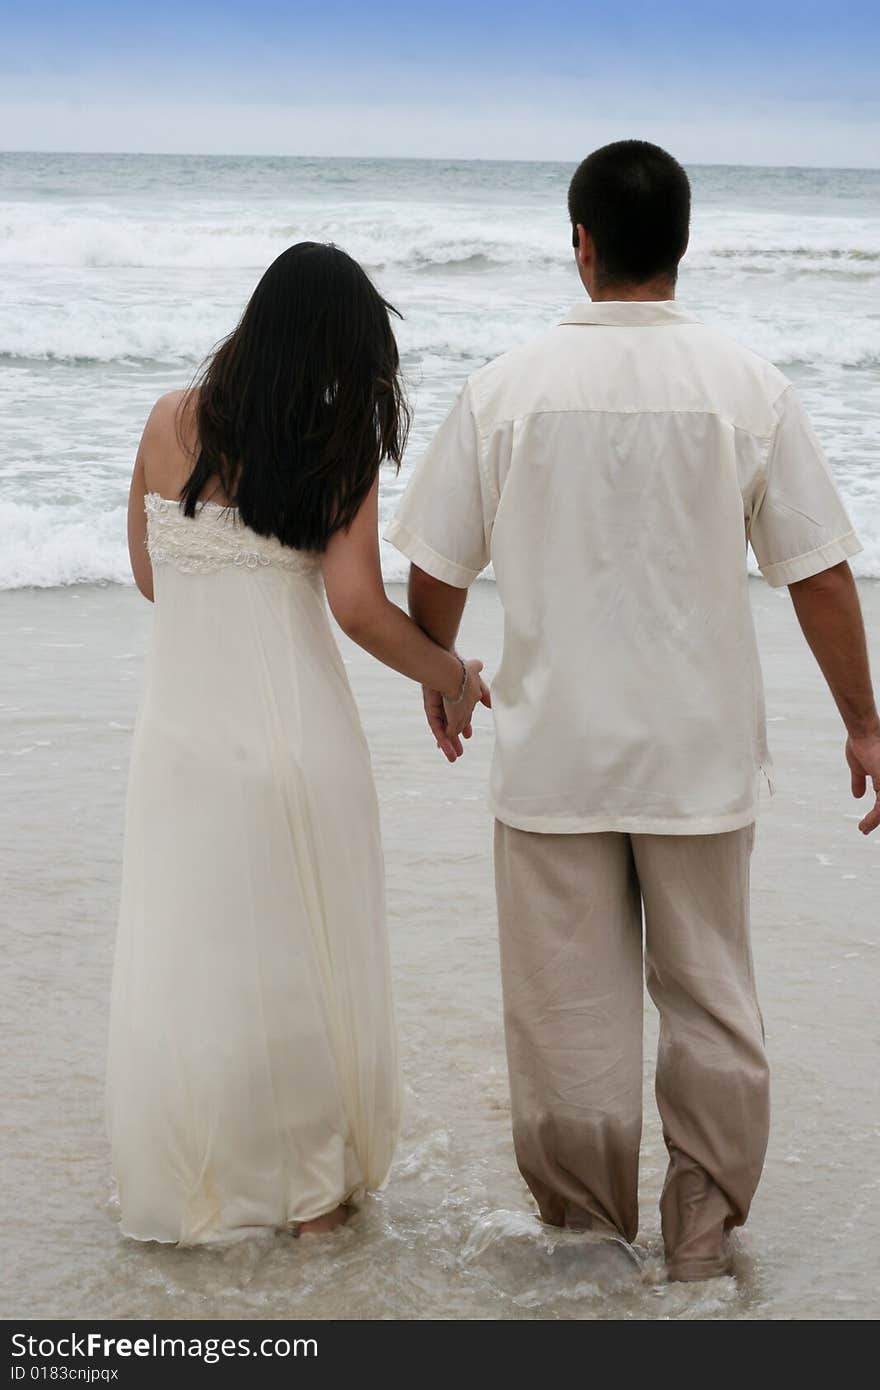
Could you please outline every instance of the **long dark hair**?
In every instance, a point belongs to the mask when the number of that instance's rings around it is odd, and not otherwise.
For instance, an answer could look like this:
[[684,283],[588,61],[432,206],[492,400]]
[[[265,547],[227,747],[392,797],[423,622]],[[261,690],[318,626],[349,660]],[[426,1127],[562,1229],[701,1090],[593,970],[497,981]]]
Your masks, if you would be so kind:
[[399,467],[410,421],[400,379],[398,350],[388,314],[398,312],[382,298],[360,265],[336,246],[302,242],[284,251],[262,276],[237,327],[209,358],[195,382],[198,453],[193,471],[181,492],[182,510],[191,517],[210,484],[219,485],[243,522],[257,532],[297,549],[323,551],[334,532],[351,524],[386,458]]

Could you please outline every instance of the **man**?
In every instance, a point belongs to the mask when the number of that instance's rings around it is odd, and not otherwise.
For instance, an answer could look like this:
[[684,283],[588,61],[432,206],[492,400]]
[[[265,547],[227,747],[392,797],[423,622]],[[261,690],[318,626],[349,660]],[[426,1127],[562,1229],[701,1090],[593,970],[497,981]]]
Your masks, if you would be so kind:
[[[581,164],[570,183],[569,205],[578,270],[587,294],[556,328],[474,373],[413,477],[388,537],[411,560],[411,614],[433,639],[452,647],[469,585],[491,558],[504,611],[504,652],[492,690],[497,736],[491,786],[506,1033],[517,1161],[546,1222],[635,1239],[642,1102],[642,911],[647,985],[661,1017],[656,1090],[670,1160],[660,1209],[669,1278],[688,1280],[730,1272],[729,1231],[744,1221],[761,1172],[768,1132],[768,1073],[750,951],[748,885],[759,773],[768,769],[762,689],[748,590],[746,541],[771,585],[789,585],[800,622],[844,719],[854,795],[880,791],[880,735],[858,598],[846,559],[860,548],[810,426],[790,385],[775,368],[685,313],[675,301],[676,271],[688,241],[690,190],[685,172],[671,156],[651,144],[628,140],[599,149]],[[437,696],[425,692],[429,723],[448,757],[462,748]],[[880,824],[880,794],[859,827],[867,834]]]

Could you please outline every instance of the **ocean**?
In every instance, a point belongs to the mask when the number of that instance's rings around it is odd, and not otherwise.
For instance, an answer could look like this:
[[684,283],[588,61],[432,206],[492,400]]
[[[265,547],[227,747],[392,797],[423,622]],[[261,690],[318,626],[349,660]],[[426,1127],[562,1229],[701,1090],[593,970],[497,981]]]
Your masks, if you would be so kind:
[[[390,515],[413,464],[471,370],[553,323],[581,292],[570,249],[565,197],[571,167],[563,164],[124,155],[0,154],[0,266],[0,589],[129,581],[124,520],[127,487],[140,430],[155,397],[188,382],[199,362],[232,327],[261,272],[283,248],[301,239],[332,240],[359,259],[404,317],[398,333],[415,420],[401,476],[385,470],[382,515]],[[680,276],[679,297],[687,306],[772,360],[798,384],[866,547],[852,567],[862,576],[880,577],[880,478],[875,454],[880,404],[880,171],[698,167],[691,169],[695,209],[692,241]],[[402,576],[401,559],[387,546],[382,556],[388,579]]]

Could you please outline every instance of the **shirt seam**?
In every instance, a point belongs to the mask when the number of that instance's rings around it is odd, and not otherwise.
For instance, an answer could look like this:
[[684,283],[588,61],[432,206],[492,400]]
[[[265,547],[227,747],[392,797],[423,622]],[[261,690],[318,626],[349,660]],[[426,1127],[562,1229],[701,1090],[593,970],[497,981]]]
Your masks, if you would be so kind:
[[778,397],[773,403],[773,409],[777,416],[776,421],[769,435],[760,437],[765,446],[760,476],[761,488],[756,504],[751,507],[747,518],[749,543],[751,545],[751,531],[753,523],[760,512],[768,492],[770,481],[770,462],[776,438],[782,421],[776,410],[777,401],[782,397]]
[[[773,398],[772,405],[775,410],[784,396],[790,393],[794,393],[794,386],[792,382],[785,380],[778,394]],[[774,435],[779,423],[777,419],[777,424],[774,428]]]
[[487,554],[491,557],[491,548],[495,519],[501,500],[500,490],[496,487],[484,458],[484,448],[488,440],[488,434],[483,431],[480,421],[477,402],[472,380],[465,382],[465,392],[468,398],[468,405],[475,427],[477,450],[477,464],[478,474],[492,504],[492,522],[487,524],[487,506],[482,506],[482,517],[484,541]]
[[619,416],[624,415],[679,415],[712,417],[760,442],[772,441],[779,423],[767,434],[750,429],[715,411],[683,408],[654,407],[611,410],[605,408],[580,406],[566,408],[540,409],[510,416],[499,417],[488,430],[483,430],[475,409],[473,413],[480,439],[487,438],[492,431],[503,425],[516,425],[528,420],[547,415],[566,415],[570,414]]
[[[779,393],[773,400],[772,408],[776,416],[776,421],[769,436],[752,436],[756,438],[766,439],[766,446],[762,471],[763,488],[756,506],[750,510],[748,520],[749,543],[751,544],[751,530],[753,522],[760,512],[763,506],[770,487],[770,465],[774,447],[782,421],[782,416],[780,412],[780,403],[787,394],[793,391],[793,383],[787,381]],[[761,566],[762,574],[766,571]]]

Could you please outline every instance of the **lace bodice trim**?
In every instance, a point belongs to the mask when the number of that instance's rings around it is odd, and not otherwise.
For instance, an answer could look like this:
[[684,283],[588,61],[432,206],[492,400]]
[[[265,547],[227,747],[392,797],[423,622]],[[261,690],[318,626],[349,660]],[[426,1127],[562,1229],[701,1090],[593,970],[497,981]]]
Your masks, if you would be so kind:
[[312,553],[295,550],[282,544],[277,538],[261,536],[242,523],[236,509],[211,502],[198,503],[195,517],[186,517],[177,502],[150,492],[145,498],[147,521],[147,547],[153,565],[166,563],[186,573],[206,573],[228,566],[250,569],[273,566],[297,573],[313,574],[319,566],[319,557]]

